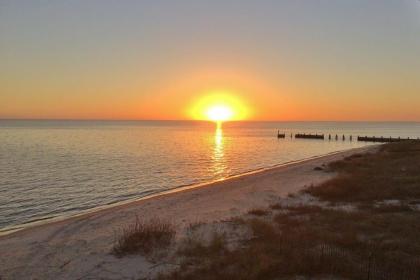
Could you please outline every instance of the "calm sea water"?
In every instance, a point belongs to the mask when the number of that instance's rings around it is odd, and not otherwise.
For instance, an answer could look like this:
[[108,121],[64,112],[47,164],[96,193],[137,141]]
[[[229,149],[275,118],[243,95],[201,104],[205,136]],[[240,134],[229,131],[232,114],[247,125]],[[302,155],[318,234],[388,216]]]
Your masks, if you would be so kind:
[[277,130],[289,134],[293,132],[337,134],[416,137],[420,136],[420,123],[345,123],[323,122],[254,122],[226,123],[218,130],[214,123],[199,122],[156,121],[24,121],[0,120],[0,230],[8,230],[35,221],[76,214],[93,208],[140,197],[181,186],[216,180],[253,170],[336,151],[367,145],[356,141],[300,140],[287,138],[278,140],[276,136]]

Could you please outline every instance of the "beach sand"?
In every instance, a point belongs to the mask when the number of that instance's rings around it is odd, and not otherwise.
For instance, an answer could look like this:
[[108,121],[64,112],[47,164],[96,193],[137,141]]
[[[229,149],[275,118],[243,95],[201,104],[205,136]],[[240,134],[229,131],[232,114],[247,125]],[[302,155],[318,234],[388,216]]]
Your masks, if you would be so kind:
[[352,154],[372,150],[376,146],[368,146],[310,159],[227,179],[193,188],[182,188],[173,192],[144,199],[59,221],[39,225],[0,237],[0,279],[140,279],[147,278],[171,264],[154,263],[140,255],[117,258],[110,253],[118,230],[134,222],[136,216],[147,219],[157,217],[174,222],[180,234],[189,224],[200,222],[209,223],[228,219],[242,215],[252,208],[266,207],[291,193],[297,192],[307,186],[318,184],[333,177],[334,173],[314,170],[314,168],[333,161],[339,160]]

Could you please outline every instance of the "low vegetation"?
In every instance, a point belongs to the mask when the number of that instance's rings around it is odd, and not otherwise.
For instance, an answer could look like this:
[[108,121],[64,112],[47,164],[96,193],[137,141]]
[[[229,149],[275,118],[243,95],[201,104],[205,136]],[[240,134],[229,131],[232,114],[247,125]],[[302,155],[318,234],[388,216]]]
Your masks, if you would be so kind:
[[116,256],[121,257],[125,255],[133,254],[137,253],[148,254],[155,249],[168,247],[172,242],[175,236],[175,227],[170,223],[157,219],[152,219],[148,221],[141,221],[137,216],[135,223],[123,229],[117,238],[113,248],[113,252]]
[[364,155],[358,154],[349,157],[344,160],[332,163],[329,167],[332,171],[337,171],[340,175],[329,181],[321,185],[309,188],[307,192],[322,199],[337,202],[345,202],[370,203],[374,201],[393,200],[411,200],[420,198],[420,141],[406,141],[404,142],[394,143],[382,146],[379,152]]
[[[408,142],[394,143],[382,146],[376,154],[359,154],[334,163],[324,169],[339,173],[335,178],[319,186],[313,186],[298,195],[314,197],[319,203],[310,205],[283,203],[277,203],[265,209],[254,209],[249,211],[250,216],[243,217],[240,221],[250,234],[235,246],[230,246],[225,236],[216,233],[207,243],[189,238],[182,241],[176,257],[180,264],[180,268],[168,274],[159,276],[163,279],[285,279],[318,279],[322,278],[347,279],[420,279],[420,168],[420,142]],[[283,200],[297,199],[294,197]]]
[[270,214],[270,211],[266,210],[268,209],[264,209],[258,208],[260,209],[254,208],[256,209],[252,209],[248,211],[248,214],[256,216],[265,216]]
[[205,260],[210,260],[219,256],[225,255],[223,254],[228,251],[226,237],[221,233],[213,232],[210,239],[206,242],[205,240],[196,238],[188,238],[183,241],[178,251],[178,254],[184,257],[188,258],[190,264],[197,262],[197,264]]

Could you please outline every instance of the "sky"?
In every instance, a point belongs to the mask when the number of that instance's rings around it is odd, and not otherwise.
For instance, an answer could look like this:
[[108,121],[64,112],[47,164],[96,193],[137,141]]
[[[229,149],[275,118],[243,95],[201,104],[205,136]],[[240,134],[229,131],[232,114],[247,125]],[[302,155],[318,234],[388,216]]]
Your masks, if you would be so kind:
[[0,118],[71,119],[191,119],[190,110],[205,97],[220,92],[239,101],[248,112],[244,118],[249,120],[312,121],[320,120],[347,121],[420,121],[420,0],[414,0],[289,0],[208,0],[152,0],[148,1],[104,0],[40,1],[0,0]]

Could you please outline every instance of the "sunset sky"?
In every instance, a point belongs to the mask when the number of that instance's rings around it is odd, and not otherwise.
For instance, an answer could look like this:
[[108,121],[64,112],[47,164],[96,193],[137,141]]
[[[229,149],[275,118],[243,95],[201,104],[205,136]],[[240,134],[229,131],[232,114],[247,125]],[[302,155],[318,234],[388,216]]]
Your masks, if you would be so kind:
[[261,120],[404,120],[420,121],[420,0],[358,0],[222,1],[177,0],[171,1],[103,1],[10,1],[0,0],[0,118],[119,119],[191,119],[199,115],[191,113],[207,96],[229,96],[245,112],[238,119]]

